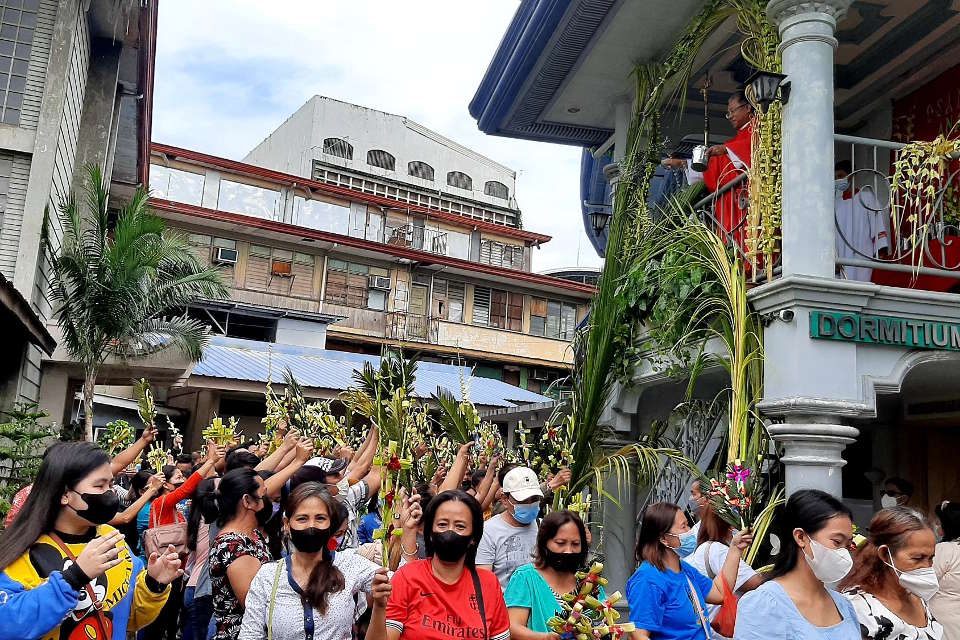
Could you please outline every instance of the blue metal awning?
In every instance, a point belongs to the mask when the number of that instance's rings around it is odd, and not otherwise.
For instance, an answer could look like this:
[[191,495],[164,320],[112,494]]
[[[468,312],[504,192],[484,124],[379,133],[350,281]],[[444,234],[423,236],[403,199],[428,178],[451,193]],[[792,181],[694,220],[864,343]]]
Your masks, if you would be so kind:
[[[283,384],[283,371],[288,367],[302,387],[340,391],[356,386],[352,375],[368,362],[375,367],[379,366],[380,357],[315,348],[269,343],[218,336],[213,338],[204,351],[202,360],[195,365],[190,377],[202,377],[248,381],[266,383],[269,370],[272,384]],[[494,379],[472,376],[469,368],[428,362],[419,362],[415,384],[415,395],[427,399],[440,388],[449,391],[458,401],[462,398],[461,381],[466,383],[471,400],[478,406],[495,407],[511,407],[530,403],[552,402],[549,398]]]

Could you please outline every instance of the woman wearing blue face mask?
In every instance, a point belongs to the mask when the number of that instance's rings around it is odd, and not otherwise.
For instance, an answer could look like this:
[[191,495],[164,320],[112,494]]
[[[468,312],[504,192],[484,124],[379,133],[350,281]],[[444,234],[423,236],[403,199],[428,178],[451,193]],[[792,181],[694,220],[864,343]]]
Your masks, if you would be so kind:
[[681,559],[679,554],[690,528],[682,511],[677,505],[661,502],[649,506],[643,515],[636,551],[637,558],[642,564],[627,582],[626,591],[630,609],[630,620],[638,627],[633,639],[700,640],[712,636],[705,610],[707,604],[721,604],[723,600],[722,576],[730,585],[735,584],[742,553],[749,545],[752,538],[750,534],[734,534],[720,574],[712,581]]

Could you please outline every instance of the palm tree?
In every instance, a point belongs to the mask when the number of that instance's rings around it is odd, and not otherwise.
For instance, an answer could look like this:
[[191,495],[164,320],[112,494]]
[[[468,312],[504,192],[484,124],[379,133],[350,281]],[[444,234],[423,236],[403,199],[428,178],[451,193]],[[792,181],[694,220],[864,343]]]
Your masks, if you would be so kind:
[[141,357],[172,345],[192,360],[199,360],[208,337],[208,328],[201,322],[172,314],[174,310],[202,299],[221,299],[228,296],[228,291],[216,270],[202,263],[191,251],[185,237],[167,229],[165,221],[151,212],[147,205],[148,193],[141,187],[114,220],[108,209],[108,190],[99,167],[90,167],[83,200],[79,203],[73,194],[58,206],[63,232],[62,245],[52,264],[52,296],[56,305],[55,316],[62,331],[63,343],[71,357],[81,364],[84,374],[83,394],[86,440],[93,441],[93,395],[99,369],[109,356]]

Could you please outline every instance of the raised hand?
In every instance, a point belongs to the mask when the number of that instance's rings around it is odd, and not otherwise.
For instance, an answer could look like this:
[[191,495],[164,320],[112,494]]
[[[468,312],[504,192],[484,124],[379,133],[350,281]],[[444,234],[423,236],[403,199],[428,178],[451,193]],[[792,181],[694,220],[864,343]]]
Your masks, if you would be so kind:
[[111,568],[120,564],[118,543],[124,539],[119,531],[115,530],[110,533],[96,538],[87,544],[76,560],[76,563],[86,576],[92,580],[101,575]]
[[150,492],[156,494],[165,481],[163,474],[153,474],[148,480],[144,491]]
[[568,468],[564,467],[555,475],[550,479],[549,484],[550,488],[555,490],[568,484],[571,478],[571,472]]
[[402,499],[400,513],[400,524],[403,529],[416,529],[419,525],[422,516],[421,497],[418,493],[411,496],[406,495],[405,489],[401,492]]
[[296,441],[296,459],[305,462],[309,460],[313,457],[314,448],[314,443],[312,439],[307,437],[303,437]]
[[735,533],[731,542],[731,548],[735,548],[742,552],[749,548],[753,541],[754,536],[752,530],[748,530]]
[[141,436],[141,440],[148,444],[152,443],[156,438],[158,431],[156,427],[152,424],[147,426]]
[[169,584],[185,573],[180,567],[181,563],[180,559],[173,545],[169,545],[166,552],[160,555],[156,552],[152,553],[148,559],[147,566],[147,571],[148,575],[161,584]]
[[389,581],[386,568],[380,568],[375,575],[372,584],[370,594],[374,607],[385,608],[390,594],[392,591],[392,586]]

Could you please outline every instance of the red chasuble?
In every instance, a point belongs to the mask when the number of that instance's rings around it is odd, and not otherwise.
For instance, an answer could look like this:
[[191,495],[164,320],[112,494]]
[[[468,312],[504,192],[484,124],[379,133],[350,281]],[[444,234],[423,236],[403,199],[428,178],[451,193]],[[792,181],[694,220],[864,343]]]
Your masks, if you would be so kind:
[[[748,198],[748,185],[744,182],[735,188],[723,194],[716,203],[715,216],[725,232],[731,233],[741,248],[745,248],[746,229],[743,223],[746,215],[746,205]],[[728,154],[710,157],[707,169],[702,175],[709,192],[714,193],[743,174],[744,169],[736,167]],[[725,142],[725,147],[750,168],[751,161],[752,122],[739,130],[735,137]]]

